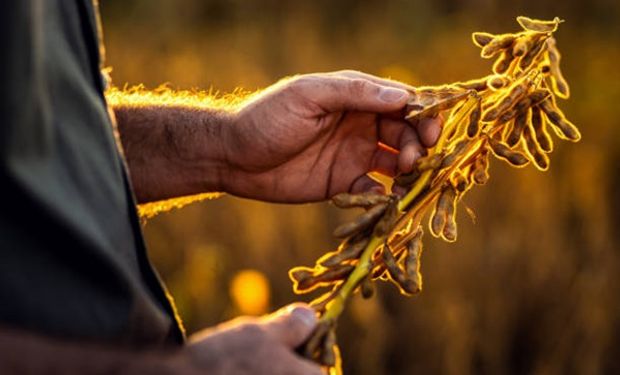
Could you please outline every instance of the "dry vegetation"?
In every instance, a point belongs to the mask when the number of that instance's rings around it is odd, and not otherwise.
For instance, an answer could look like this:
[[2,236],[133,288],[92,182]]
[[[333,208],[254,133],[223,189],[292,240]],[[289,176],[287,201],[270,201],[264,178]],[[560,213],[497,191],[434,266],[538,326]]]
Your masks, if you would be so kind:
[[450,111],[441,136],[428,155],[417,160],[411,173],[395,177],[394,184],[408,190],[403,197],[364,193],[355,195],[344,193],[336,195],[331,201],[339,208],[359,207],[367,209],[353,221],[340,225],[334,232],[335,237],[344,239],[337,250],[326,254],[317,261],[314,267],[296,267],[289,272],[296,293],[307,293],[321,286],[330,289],[312,303],[322,320],[304,348],[304,355],[340,373],[339,349],[336,343],[336,323],[351,295],[359,290],[365,299],[373,295],[373,281],[380,279],[392,281],[404,295],[416,295],[422,288],[420,265],[423,232],[421,222],[430,209],[429,233],[451,243],[457,240],[456,212],[458,203],[472,186],[486,184],[489,178],[489,157],[493,155],[515,167],[524,167],[530,162],[543,172],[549,168],[549,155],[553,150],[550,127],[559,138],[575,142],[581,140],[581,134],[556,105],[556,96],[566,100],[570,94],[569,87],[560,70],[560,55],[553,35],[562,21],[558,18],[546,22],[521,16],[516,18],[523,30],[517,33],[497,35],[483,32],[472,33],[472,40],[479,47],[483,58],[496,58],[492,75],[478,79],[435,87],[422,87],[412,91],[406,118],[413,126],[423,117],[436,116],[445,111]]

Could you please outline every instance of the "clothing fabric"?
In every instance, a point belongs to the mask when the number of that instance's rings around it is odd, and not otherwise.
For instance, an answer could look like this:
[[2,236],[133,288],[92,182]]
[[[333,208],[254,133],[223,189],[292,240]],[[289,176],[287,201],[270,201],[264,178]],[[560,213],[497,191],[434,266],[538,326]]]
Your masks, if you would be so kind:
[[184,334],[175,320],[173,307],[148,259],[125,166],[116,144],[103,93],[105,84],[101,74],[101,55],[97,27],[98,23],[97,6],[88,0],[16,0],[0,2],[0,188],[3,193],[0,205],[0,324],[52,336],[140,347],[182,343]]

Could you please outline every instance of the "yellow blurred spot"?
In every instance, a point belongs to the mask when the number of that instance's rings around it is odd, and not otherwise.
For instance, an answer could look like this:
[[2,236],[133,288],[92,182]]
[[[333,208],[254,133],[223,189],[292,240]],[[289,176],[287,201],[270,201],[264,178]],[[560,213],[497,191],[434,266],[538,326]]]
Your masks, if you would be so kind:
[[241,270],[232,279],[230,287],[230,295],[235,305],[241,314],[246,315],[261,315],[267,312],[269,307],[270,293],[270,288],[268,280],[261,272],[254,270]]

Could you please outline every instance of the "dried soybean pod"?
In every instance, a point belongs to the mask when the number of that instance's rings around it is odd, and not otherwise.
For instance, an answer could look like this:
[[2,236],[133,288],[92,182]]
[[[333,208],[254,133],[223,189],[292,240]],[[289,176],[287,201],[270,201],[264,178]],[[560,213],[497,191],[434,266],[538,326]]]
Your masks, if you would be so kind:
[[493,90],[498,90],[507,86],[510,84],[510,80],[507,76],[501,74],[497,74],[490,76],[487,80],[487,86]]
[[478,135],[480,128],[480,120],[482,112],[482,100],[478,98],[476,105],[469,115],[467,130],[467,135],[469,138],[473,138]]
[[523,154],[517,151],[512,150],[505,144],[489,136],[488,141],[490,146],[493,153],[499,158],[506,161],[510,164],[516,167],[522,167],[526,165],[529,161]]
[[331,268],[329,268],[322,272],[314,276],[315,280],[320,283],[337,281],[345,278],[354,270],[355,266],[347,264],[342,264]]
[[408,113],[412,111],[419,111],[425,108],[424,107],[422,104],[420,104],[418,100],[420,98],[415,98],[415,102],[414,100],[410,100],[405,107],[405,113]]
[[334,195],[331,199],[332,203],[336,206],[340,208],[365,207],[365,208],[373,206],[380,203],[387,203],[390,199],[390,195],[379,194],[371,192],[366,192],[358,194],[341,193]]
[[397,261],[393,254],[391,249],[386,241],[383,246],[382,251],[382,255],[383,261],[388,272],[392,280],[398,283],[404,279],[404,274],[397,262]]
[[445,241],[450,242],[454,242],[456,241],[457,231],[457,225],[453,214],[452,216],[448,216],[446,223],[442,232],[442,236]]
[[[452,95],[461,92],[458,88],[448,84],[449,85],[433,86],[426,86],[418,87],[417,90],[418,94],[422,97],[428,95],[434,98],[439,98]],[[425,102],[422,98],[421,102]]]
[[528,95],[528,98],[529,102],[521,104],[520,110],[521,109],[528,108],[536,105],[548,98],[551,94],[547,89],[536,89]]
[[475,159],[472,171],[472,178],[475,183],[481,185],[486,184],[489,178],[488,169],[489,164],[488,161],[488,150],[484,149],[476,159]]
[[513,48],[513,54],[518,57],[522,57],[528,53],[536,44],[536,43],[540,42],[542,37],[544,39],[545,36],[535,32],[526,32],[523,36],[518,39]]
[[529,115],[530,113],[529,108],[519,112],[515,118],[513,125],[509,132],[507,137],[506,142],[510,147],[514,147],[518,143],[522,136],[523,132],[529,121]]
[[307,358],[311,360],[315,360],[319,351],[320,353],[320,346],[330,328],[331,323],[328,321],[320,321],[308,340],[304,346],[303,351],[303,355]]
[[349,237],[347,236],[353,235],[366,229],[376,222],[385,211],[387,207],[388,203],[381,203],[374,206],[364,213],[359,216],[352,222],[346,223],[341,225],[336,228],[333,234],[335,237],[340,238]]
[[315,271],[311,268],[305,267],[295,267],[288,271],[289,278],[296,284],[298,284],[307,280],[313,277]]
[[519,111],[515,108],[513,108],[509,110],[502,113],[495,121],[494,126],[497,127],[510,121],[514,119]]
[[405,118],[407,121],[413,122],[425,117],[434,117],[442,111],[451,108],[459,102],[465,99],[471,93],[468,91],[462,91],[462,92],[454,94],[440,100],[434,102],[423,109],[419,111],[414,110],[409,112]]
[[422,289],[422,277],[420,271],[420,257],[422,249],[421,241],[418,241],[414,238],[411,242],[407,244],[407,252],[405,260],[405,272],[407,280],[409,280],[408,287],[412,294],[419,293]]
[[442,161],[440,169],[447,168],[453,165],[463,153],[467,150],[466,146],[470,143],[466,138],[457,142],[452,151],[445,156]]
[[398,217],[398,199],[392,199],[382,217],[375,226],[373,234],[379,237],[383,236],[389,233],[394,225]]
[[[416,234],[407,245],[407,251],[405,259],[405,272],[408,277],[414,277],[414,275],[419,275],[420,263],[420,258],[422,253],[423,247],[422,239],[423,231],[421,227],[419,227]],[[420,285],[422,283],[417,283]]]
[[552,126],[559,137],[574,142],[581,140],[581,135],[577,127],[565,118],[564,114],[561,111],[555,104],[552,97],[550,97],[540,103],[539,105],[549,122]]
[[530,159],[538,170],[545,171],[549,168],[549,159],[547,155],[543,153],[536,141],[534,132],[530,124],[530,126],[525,127],[523,136],[526,146],[526,152]]
[[486,58],[490,58],[502,50],[506,49],[511,47],[513,43],[516,38],[516,34],[501,34],[503,35],[498,35],[494,37],[491,41],[482,48],[481,53],[481,57]]
[[547,90],[539,89],[534,91],[530,94],[528,96],[524,97],[515,104],[513,108],[509,110],[502,113],[495,122],[495,126],[501,125],[516,118],[519,113],[526,110],[536,104],[540,102],[550,95],[550,94]]
[[371,298],[374,294],[374,285],[372,279],[372,273],[369,273],[363,280],[360,285],[360,289],[362,297],[365,299]]
[[472,40],[475,45],[482,48],[483,47],[490,43],[495,37],[495,35],[485,32],[476,32],[472,33]]
[[358,258],[361,253],[365,248],[369,241],[368,236],[354,243],[345,245],[344,248],[339,251],[329,253],[320,258],[317,263],[325,267],[332,267],[345,261]]
[[502,74],[506,72],[510,67],[515,58],[512,49],[505,49],[499,58],[497,58],[493,65],[492,69],[494,73],[498,74]]
[[487,81],[488,77],[483,77],[483,78],[471,80],[463,82],[458,82],[453,85],[456,86],[466,90],[473,90],[477,91],[477,92],[486,90],[488,88],[487,83]]
[[417,291],[414,284],[405,274],[398,264],[386,240],[383,247],[382,254],[383,260],[392,281],[398,285],[401,291],[401,293],[409,295],[416,293]]
[[424,90],[419,92],[420,94],[420,104],[424,107],[431,106],[435,104],[436,102],[440,100],[440,98],[437,92],[438,91],[430,90]]
[[531,108],[532,110],[531,123],[535,136],[537,142],[540,146],[541,150],[548,153],[553,150],[553,142],[546,128],[546,124],[544,119],[542,115],[542,110],[537,106]]
[[542,52],[546,43],[547,35],[543,34],[532,38],[536,38],[532,42],[531,46],[525,55],[522,56],[519,61],[519,67],[522,71],[526,71],[532,64],[535,60],[538,55]]
[[[346,264],[340,264],[324,270],[317,274],[315,273],[308,277],[307,274],[300,274],[301,271],[294,269],[289,272],[289,276],[294,279],[294,291],[299,294],[307,293],[319,287],[321,283],[328,283],[344,279],[352,272],[355,266]],[[300,278],[295,278],[299,276],[303,276]],[[304,267],[296,267],[300,269]],[[297,274],[293,274],[293,272],[297,272]]]
[[507,94],[500,99],[498,103],[488,109],[484,114],[482,120],[487,122],[496,120],[500,115],[512,107],[526,95],[533,82],[533,73],[523,77],[514,83],[510,88]]
[[551,37],[546,40],[547,48],[547,55],[549,60],[550,76],[551,81],[553,90],[555,94],[559,97],[563,99],[567,99],[570,95],[570,88],[568,84],[561,71],[560,66],[561,55],[557,47],[555,38]]
[[557,31],[558,24],[564,21],[556,17],[551,21],[547,21],[543,20],[533,19],[523,16],[518,16],[517,21],[525,31],[532,31],[542,33],[551,33]]
[[469,181],[465,176],[464,174],[458,171],[452,176],[452,182],[456,190],[460,193],[462,193],[466,191],[470,186]]
[[457,195],[456,190],[453,186],[449,185],[447,189],[451,192],[450,194],[448,203],[446,211],[446,222],[442,231],[442,236],[446,241],[451,242],[457,241],[456,240],[457,227],[456,222],[456,204],[458,196]]
[[432,214],[430,222],[430,231],[433,236],[438,237],[441,235],[447,219],[446,214],[451,201],[453,199],[452,195],[453,191],[449,188],[445,187],[440,194]]
[[335,354],[336,338],[335,329],[332,327],[327,333],[322,343],[322,348],[320,356],[320,363],[325,366],[331,367],[336,364],[336,352]]
[[305,294],[317,288],[319,283],[314,276],[310,276],[310,277],[294,280],[293,285],[293,289],[296,294]]
[[532,94],[524,97],[520,100],[509,110],[504,112],[499,116],[495,122],[496,127],[503,124],[516,118],[519,113],[525,110],[533,105],[532,100]]
[[526,34],[527,35],[523,35],[516,39],[512,49],[512,54],[516,57],[521,57],[527,52],[529,43],[528,42],[528,35]]

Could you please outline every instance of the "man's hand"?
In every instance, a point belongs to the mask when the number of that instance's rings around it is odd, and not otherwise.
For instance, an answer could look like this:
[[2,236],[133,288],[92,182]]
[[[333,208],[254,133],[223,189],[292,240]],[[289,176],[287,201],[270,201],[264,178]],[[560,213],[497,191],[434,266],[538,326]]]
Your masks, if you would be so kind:
[[365,174],[373,170],[389,176],[410,171],[414,161],[425,153],[425,148],[433,145],[437,140],[441,126],[441,119],[425,119],[413,127],[405,122],[403,111],[409,96],[405,85],[358,72],[346,71],[337,73],[303,75],[277,84],[246,104],[234,117],[232,126],[223,128],[224,150],[228,167],[224,177],[223,186],[226,191],[240,196],[269,201],[290,202],[303,202],[327,199],[339,192],[358,192],[382,188]]
[[211,329],[206,330],[190,338],[190,343],[184,351],[185,362],[195,369],[199,369],[209,374],[269,375],[321,375],[322,371],[318,365],[301,357],[294,352],[295,348],[304,343],[315,327],[317,321],[314,310],[304,305],[297,304],[288,306],[273,314],[259,319],[241,318]]
[[57,339],[0,327],[0,374],[61,374],[66,375],[93,374],[196,375],[206,374],[215,375],[321,375],[322,371],[318,365],[297,355],[294,350],[306,340],[316,326],[317,320],[313,309],[303,304],[295,304],[262,318],[241,318],[202,332],[191,338],[189,344],[184,347],[135,351],[115,347],[99,346],[89,342],[64,341]]
[[208,101],[186,100],[188,93],[182,93],[176,101],[174,92],[159,96],[148,92],[124,92],[116,90],[108,97],[116,115],[121,140],[136,195],[141,203],[206,192],[223,191],[240,196],[268,201],[289,202],[303,202],[327,199],[339,192],[359,192],[382,187],[365,175],[372,170],[389,176],[410,171],[414,161],[436,142],[441,126],[441,118],[425,119],[413,126],[404,121],[404,108],[409,96],[406,85],[354,71],[304,75],[275,84],[254,97],[232,113],[224,109],[211,108]]

